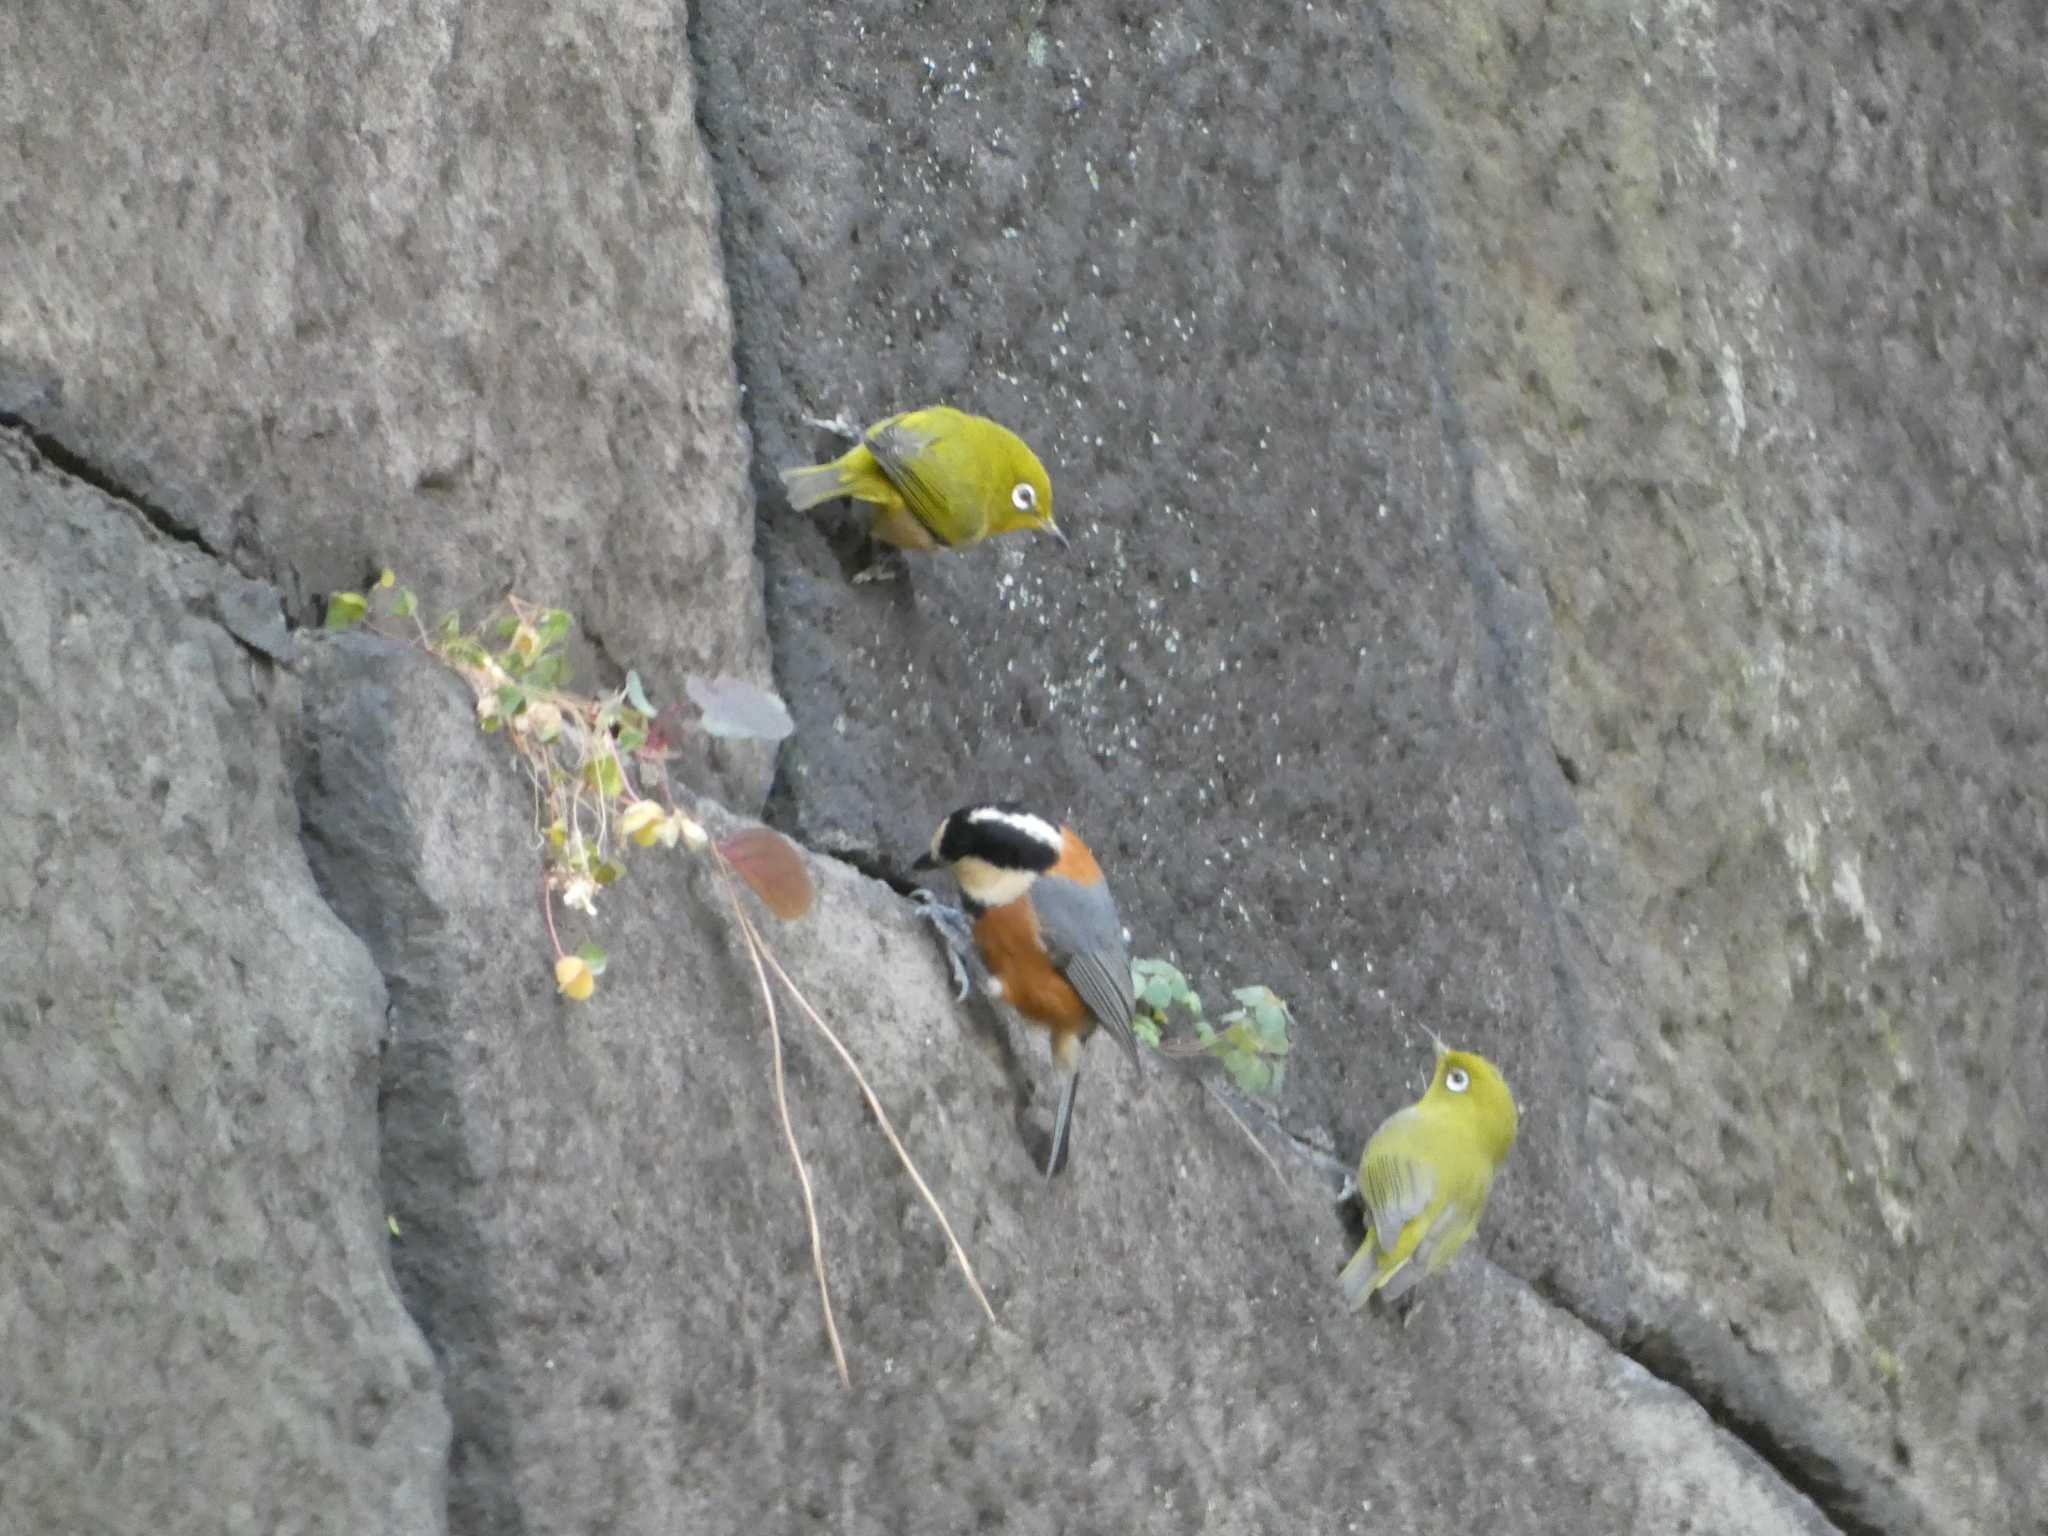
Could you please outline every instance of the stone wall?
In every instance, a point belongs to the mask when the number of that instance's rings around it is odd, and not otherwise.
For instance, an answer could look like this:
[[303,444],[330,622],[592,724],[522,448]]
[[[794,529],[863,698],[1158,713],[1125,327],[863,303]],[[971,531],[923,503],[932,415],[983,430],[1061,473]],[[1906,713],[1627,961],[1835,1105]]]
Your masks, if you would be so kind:
[[[440,0],[411,10],[241,5],[204,21],[82,3],[0,15],[0,803],[13,928],[0,953],[0,1346],[0,1528],[142,1530],[1334,1530],[2021,1530],[2042,1505],[2041,1159],[2047,543],[2039,510],[2045,25],[2027,6],[1857,7],[1806,25],[1760,6],[1076,7],[754,5],[478,7]],[[856,1389],[833,1379],[753,981],[704,866],[646,861],[601,906],[613,967],[585,1009],[551,993],[525,787],[454,681],[402,646],[315,634],[323,594],[389,563],[438,610],[513,589],[578,612],[586,672],[676,695],[685,670],[770,676],[799,722],[777,760],[693,747],[680,772],[807,846],[821,904],[773,941],[864,1063],[977,1262],[1000,1319],[987,1325],[837,1061],[786,1007],[781,1022]],[[952,1002],[929,938],[890,888],[944,810],[1000,793],[1072,818],[1109,864],[1139,954],[1171,955],[1209,995],[1260,980],[1294,1002],[1298,1041],[1262,1159],[1201,1086],[1157,1064],[1143,1093],[1098,1049],[1068,1177],[1047,1187],[1026,1150],[1049,1111],[1043,1046]],[[947,399],[1015,423],[1048,459],[1072,550],[1007,539],[857,586],[848,531],[783,505],[773,471],[831,448],[804,419]],[[1427,1068],[1427,1025],[1500,1061],[1526,1107],[1523,1135],[1482,1234],[1405,1329],[1343,1313],[1333,1279],[1352,1241],[1333,1175]]]

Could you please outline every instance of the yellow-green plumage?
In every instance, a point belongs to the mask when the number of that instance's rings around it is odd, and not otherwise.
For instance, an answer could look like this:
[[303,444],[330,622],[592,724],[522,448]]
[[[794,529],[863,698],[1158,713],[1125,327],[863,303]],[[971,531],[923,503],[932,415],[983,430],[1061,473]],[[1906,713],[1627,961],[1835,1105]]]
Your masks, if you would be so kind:
[[1365,1240],[1339,1277],[1348,1306],[1357,1311],[1375,1292],[1392,1301],[1449,1262],[1470,1236],[1483,1213],[1494,1176],[1510,1152],[1518,1126],[1518,1111],[1504,1078],[1490,1062],[1470,1052],[1440,1051],[1433,1082],[1420,1100],[1390,1116],[1370,1138],[1360,1163],[1359,1186],[1371,1225]]
[[1039,529],[1066,543],[1053,520],[1053,495],[1044,465],[1018,436],[994,421],[946,407],[932,407],[894,415],[868,428],[857,445],[831,463],[783,470],[781,475],[792,506],[801,511],[846,496],[872,505],[871,536],[907,550],[964,546],[1001,533]]

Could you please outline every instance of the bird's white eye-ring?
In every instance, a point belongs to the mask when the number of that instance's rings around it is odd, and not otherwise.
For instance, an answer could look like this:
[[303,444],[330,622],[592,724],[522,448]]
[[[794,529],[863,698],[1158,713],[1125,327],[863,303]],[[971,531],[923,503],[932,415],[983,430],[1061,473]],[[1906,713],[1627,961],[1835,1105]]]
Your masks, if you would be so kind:
[[1027,482],[1021,482],[1012,488],[1011,499],[1014,507],[1021,512],[1030,513],[1035,509],[1037,499],[1034,487]]
[[1470,1080],[1467,1071],[1461,1068],[1453,1068],[1445,1077],[1446,1086],[1452,1093],[1463,1093],[1468,1089]]

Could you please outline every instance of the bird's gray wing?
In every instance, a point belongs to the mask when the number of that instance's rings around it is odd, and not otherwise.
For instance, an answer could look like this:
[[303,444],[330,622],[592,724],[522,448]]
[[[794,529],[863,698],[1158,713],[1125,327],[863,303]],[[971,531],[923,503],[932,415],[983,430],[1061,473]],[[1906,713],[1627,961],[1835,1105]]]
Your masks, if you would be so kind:
[[935,435],[907,425],[906,414],[876,424],[863,441],[885,476],[903,497],[906,507],[941,547],[955,543],[945,530],[945,496],[922,466],[928,462],[928,455],[937,440]]
[[1117,909],[1105,886],[1081,884],[1050,874],[1034,883],[1031,897],[1049,957],[1081,997],[1098,1023],[1110,1031],[1137,1069],[1139,1062],[1137,1044],[1131,1025],[1135,1002],[1130,962]]

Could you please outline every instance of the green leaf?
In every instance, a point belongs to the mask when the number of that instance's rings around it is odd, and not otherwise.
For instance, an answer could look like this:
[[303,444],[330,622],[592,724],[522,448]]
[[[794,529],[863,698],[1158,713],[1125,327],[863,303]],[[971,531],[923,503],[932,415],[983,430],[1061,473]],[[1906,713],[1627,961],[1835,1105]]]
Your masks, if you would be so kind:
[[399,591],[393,605],[393,612],[396,617],[405,618],[414,616],[418,606],[416,594],[410,588]]
[[459,612],[450,612],[439,621],[435,631],[437,640],[445,645],[456,641],[462,634]]
[[507,719],[515,717],[527,708],[528,698],[526,691],[516,684],[507,683],[499,687],[496,693],[500,714]]
[[499,665],[508,675],[515,677],[523,676],[532,668],[534,658],[520,652],[517,648],[507,647],[495,657]]
[[626,677],[624,691],[626,700],[636,712],[651,719],[658,713],[657,709],[649,702],[644,690],[637,670],[629,670]]
[[350,590],[331,594],[322,626],[328,631],[339,632],[351,629],[364,618],[368,610],[368,602],[362,594]]
[[488,658],[480,643],[469,637],[459,635],[445,644],[443,653],[447,661],[455,665],[465,665],[473,667],[482,667]]
[[480,729],[486,734],[498,732],[502,727],[503,721],[501,717],[495,714],[484,719],[480,723]]
[[1226,1058],[1225,1064],[1232,1078],[1241,1089],[1251,1095],[1263,1097],[1270,1095],[1273,1084],[1273,1073],[1268,1063],[1258,1057],[1239,1054]]
[[1172,988],[1165,978],[1155,978],[1146,984],[1142,996],[1147,1006],[1159,1012],[1164,1012],[1169,1006],[1172,999]]
[[586,942],[578,947],[576,953],[590,968],[593,975],[602,975],[608,963],[608,956],[602,948],[593,943]]
[[639,726],[623,726],[616,739],[619,750],[624,753],[636,753],[644,747],[648,739],[646,730]]
[[548,653],[540,656],[533,664],[527,674],[529,682],[536,688],[549,689],[557,687],[565,670],[565,659],[558,653]]
[[792,734],[795,726],[783,701],[775,693],[728,676],[708,680],[692,673],[685,680],[687,694],[702,712],[701,727],[713,737],[778,741]]
[[1133,974],[1140,979],[1140,984],[1156,978],[1166,980],[1177,992],[1186,990],[1186,979],[1182,972],[1169,962],[1158,958],[1143,958],[1133,962]]
[[1141,1043],[1153,1049],[1158,1049],[1161,1043],[1161,1031],[1158,1023],[1149,1017],[1141,1016],[1132,1021],[1132,1032]]
[[594,759],[590,766],[592,784],[602,794],[608,797],[616,797],[624,792],[624,777],[617,758],[609,753]]
[[498,619],[494,627],[494,632],[501,641],[510,641],[520,628],[520,620],[514,614],[506,614]]
[[626,873],[624,865],[615,859],[606,858],[599,860],[591,872],[592,879],[601,887],[614,883]]
[[548,609],[541,614],[535,626],[539,641],[539,649],[544,651],[557,645],[566,638],[573,625],[573,616],[566,611],[558,609]]

